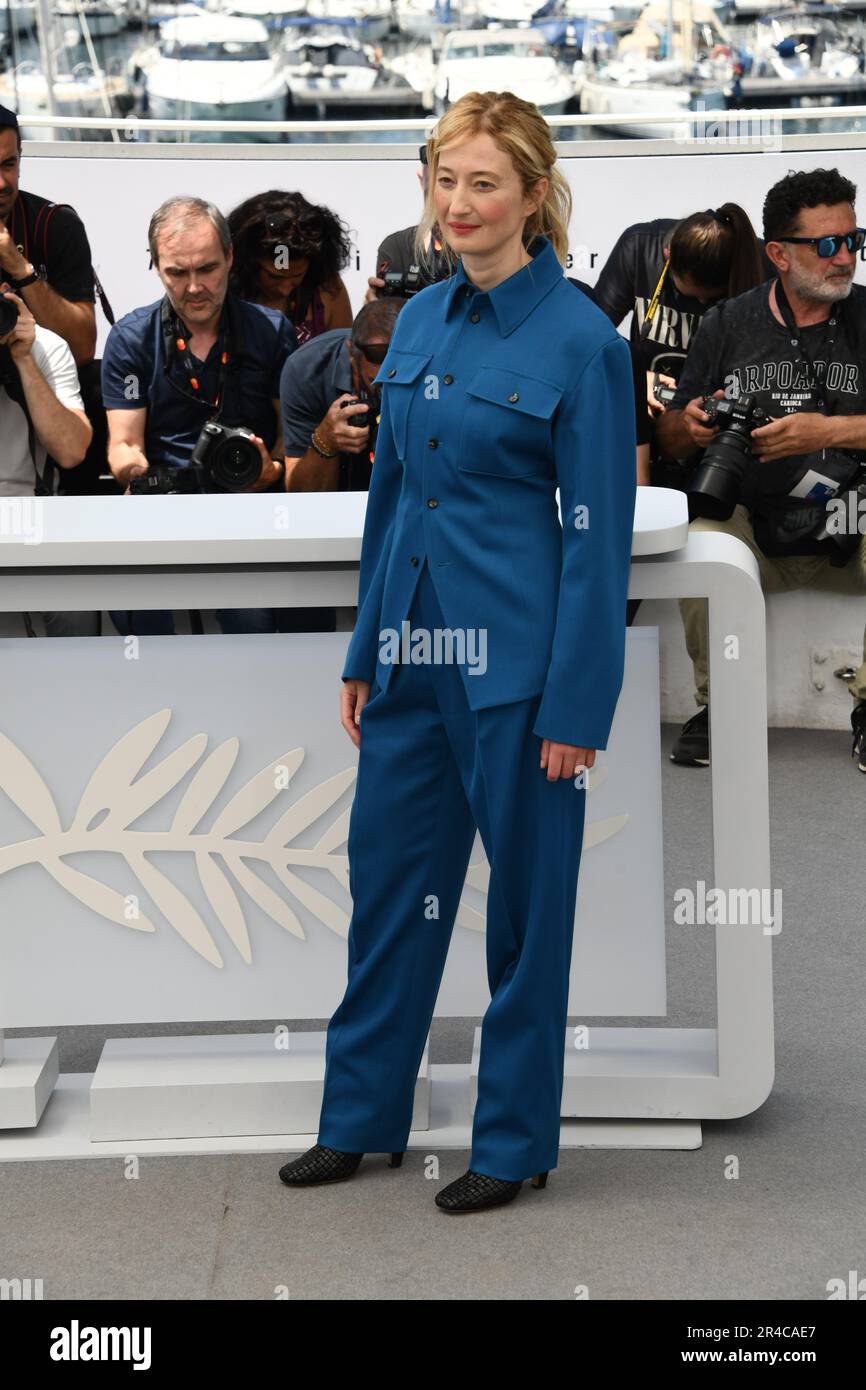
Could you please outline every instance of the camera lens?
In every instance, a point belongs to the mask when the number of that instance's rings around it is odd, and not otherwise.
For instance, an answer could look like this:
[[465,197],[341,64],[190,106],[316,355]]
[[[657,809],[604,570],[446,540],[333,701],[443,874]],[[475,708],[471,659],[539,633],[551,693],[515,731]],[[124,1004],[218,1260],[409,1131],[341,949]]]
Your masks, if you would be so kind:
[[209,461],[212,479],[216,486],[229,491],[241,491],[253,485],[260,478],[262,467],[262,458],[258,448],[249,438],[239,434],[234,434],[216,445]]
[[0,338],[12,332],[16,325],[18,320],[18,313],[15,303],[0,295]]

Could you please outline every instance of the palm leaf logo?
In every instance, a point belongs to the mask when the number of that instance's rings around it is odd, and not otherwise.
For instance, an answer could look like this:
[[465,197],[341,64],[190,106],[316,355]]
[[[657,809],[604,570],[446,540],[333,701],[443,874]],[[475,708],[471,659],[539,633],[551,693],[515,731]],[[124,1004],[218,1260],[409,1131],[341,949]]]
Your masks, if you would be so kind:
[[[355,767],[342,770],[291,804],[262,841],[237,838],[238,833],[284,794],[304,758],[304,748],[293,748],[263,768],[231,796],[208,832],[196,829],[224,790],[238,755],[239,739],[229,738],[204,757],[208,735],[196,734],[142,775],[138,775],[168,729],[172,710],[163,708],[136,725],[113,746],[89,778],[68,829],[64,831],[53,796],[38,770],[9,738],[0,732],[0,787],[40,833],[38,837],[0,848],[0,875],[26,863],[38,862],[71,895],[109,921],[135,930],[154,932],[154,923],[141,912],[130,912],[129,900],[114,889],[64,862],[65,857],[91,850],[119,853],[153,904],[192,949],[219,969],[224,963],[217,941],[193,902],[146,856],[162,850],[193,854],[202,889],[219,924],[244,962],[252,963],[252,949],[237,888],[243,891],[278,925],[303,940],[306,934],[294,910],[254,869],[256,864],[269,866],[291,894],[328,928],[346,937],[349,915],[333,900],[299,876],[299,868],[325,868],[344,889],[348,887],[348,857],[335,853],[348,837],[348,810],[331,821],[312,849],[294,843],[302,833],[331,810],[356,777]],[[134,830],[134,823],[181,783],[195,769],[167,832]]]
[[[225,791],[239,752],[239,739],[231,737],[206,754],[208,735],[196,734],[145,773],[141,771],[167,731],[172,711],[166,708],[149,716],[128,731],[107,753],[87,782],[68,829],[64,830],[54,798],[38,770],[13,741],[0,731],[0,788],[40,834],[0,848],[0,875],[28,863],[39,863],[67,893],[103,918],[136,931],[156,932],[155,924],[139,910],[130,911],[130,898],[63,861],[73,854],[105,850],[120,855],[144,892],[176,933],[203,959],[219,969],[225,965],[216,938],[191,900],[146,856],[163,851],[192,854],[202,889],[216,920],[244,963],[252,964],[252,948],[238,889],[284,930],[305,941],[305,932],[289,899],[299,903],[327,928],[346,938],[351,918],[343,908],[300,875],[305,868],[325,869],[348,894],[348,856],[337,852],[347,841],[351,807],[334,816],[310,849],[295,843],[308,828],[330,813],[356,778],[355,766],[336,773],[287,806],[262,841],[235,836],[286,793],[306,754],[297,746],[265,766],[231,796],[207,832],[197,828]],[[168,831],[134,830],[134,823],[182,782],[194,768]],[[624,815],[586,825],[584,849],[618,834],[629,818]],[[473,930],[485,930],[484,915],[461,898],[456,923]],[[490,883],[487,861],[470,866],[465,884],[485,894]],[[280,897],[254,868],[266,864],[288,892]],[[596,789],[608,773],[606,767],[591,770],[587,791]]]

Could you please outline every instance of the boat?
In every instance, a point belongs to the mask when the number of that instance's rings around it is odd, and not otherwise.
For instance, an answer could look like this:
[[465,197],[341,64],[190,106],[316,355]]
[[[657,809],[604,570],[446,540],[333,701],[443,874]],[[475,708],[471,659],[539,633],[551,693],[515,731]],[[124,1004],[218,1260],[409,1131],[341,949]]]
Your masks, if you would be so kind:
[[460,29],[469,28],[479,20],[478,0],[410,0],[395,0],[393,8],[394,19],[402,35],[416,39],[429,38],[456,24]]
[[[18,112],[23,139],[42,141],[60,139],[76,140],[80,133],[74,129],[55,132],[51,127],[28,125],[27,116],[88,117],[118,115],[118,131],[123,127],[122,116],[129,110],[130,100],[126,82],[118,75],[109,75],[97,70],[87,63],[79,63],[69,70],[56,69],[53,84],[53,107],[49,100],[48,84],[44,73],[36,62],[25,61],[0,74],[0,104]],[[91,132],[89,138],[111,138],[111,132]]]
[[207,9],[213,12],[238,17],[255,19],[265,24],[267,30],[280,30],[293,25],[307,15],[307,0],[208,0]]
[[202,7],[191,0],[127,0],[128,25],[143,28],[157,28],[163,23],[176,18],[198,13]]
[[[678,139],[691,128],[680,123],[652,121],[653,114],[674,111],[715,111],[727,109],[729,91],[736,75],[737,53],[715,10],[708,5],[687,0],[654,0],[643,8],[635,28],[618,38],[611,52],[607,45],[594,46],[590,37],[585,40],[589,57],[575,64],[574,75],[578,87],[581,113],[597,117],[596,124],[617,134],[641,138]],[[636,117],[625,124],[606,124],[604,117],[615,114]]]
[[390,70],[405,80],[417,96],[424,110],[432,112],[434,104],[434,90],[438,61],[438,51],[430,41],[417,40],[401,52],[390,57],[387,62]]
[[[275,121],[286,119],[287,89],[278,58],[271,52],[266,28],[260,21],[200,12],[162,23],[157,42],[151,49],[137,52],[130,61],[130,76],[140,91],[140,115],[158,119]],[[201,133],[197,138],[229,139],[228,135]],[[279,132],[265,132],[260,139],[280,140]]]
[[564,0],[562,14],[569,19],[590,20],[599,23],[632,23],[637,20],[643,7],[643,0]]
[[560,66],[542,34],[533,29],[508,29],[497,30],[463,30],[450,33],[442,45],[434,87],[434,110],[438,116],[469,91],[509,91],[535,104],[546,117],[564,113],[574,94],[574,82],[569,72]]
[[36,0],[11,0],[7,5],[4,0],[0,0],[0,35],[8,35],[12,33],[20,33],[35,30],[36,24]]
[[862,74],[864,67],[864,32],[861,19],[845,28],[831,15],[817,5],[804,9],[779,11],[761,18],[752,28],[742,32],[742,42],[751,60],[743,69],[748,79],[763,79],[762,86],[776,78],[781,91],[788,92],[793,86],[801,91],[813,81],[820,83],[823,95],[829,84],[836,83],[843,87]]
[[557,0],[479,0],[479,16],[482,27],[497,25],[517,25],[530,26],[552,14],[557,7]]
[[72,30],[81,38],[84,21],[92,38],[115,37],[127,28],[128,15],[125,0],[55,0],[53,7],[54,16],[65,31]]
[[343,29],[333,28],[325,33],[286,34],[281,49],[282,73],[289,89],[291,107],[300,117],[312,105],[322,119],[343,114],[349,109],[360,118],[362,110],[372,116],[387,107],[400,109],[419,105],[415,93],[404,76],[389,67],[380,48],[364,43]]
[[339,23],[351,29],[356,38],[363,42],[376,43],[389,33],[392,21],[391,10],[391,0],[307,0],[306,11],[311,20],[321,20]]

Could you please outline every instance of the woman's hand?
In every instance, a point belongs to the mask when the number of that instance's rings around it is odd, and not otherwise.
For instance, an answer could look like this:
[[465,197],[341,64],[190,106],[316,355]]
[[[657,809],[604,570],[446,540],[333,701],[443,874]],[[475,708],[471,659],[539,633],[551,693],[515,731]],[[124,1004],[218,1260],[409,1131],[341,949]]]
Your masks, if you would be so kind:
[[596,751],[576,746],[542,739],[540,767],[547,768],[547,781],[554,781],[560,777],[574,779],[576,769],[593,767],[596,759]]
[[369,697],[371,687],[371,683],[365,681],[351,679],[342,683],[341,696],[341,723],[357,748],[360,748],[360,741],[361,737],[359,724],[361,712]]

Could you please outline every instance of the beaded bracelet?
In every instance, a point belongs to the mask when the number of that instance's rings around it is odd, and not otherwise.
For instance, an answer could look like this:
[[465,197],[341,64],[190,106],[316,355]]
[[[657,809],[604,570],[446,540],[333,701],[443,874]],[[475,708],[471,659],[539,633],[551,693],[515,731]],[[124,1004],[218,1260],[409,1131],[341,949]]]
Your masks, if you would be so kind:
[[322,446],[321,440],[319,438],[316,430],[314,429],[311,434],[311,438],[312,446],[319,455],[325,458],[332,458],[337,457],[338,451],[331,453],[325,450]]

